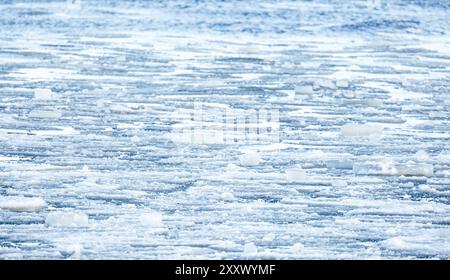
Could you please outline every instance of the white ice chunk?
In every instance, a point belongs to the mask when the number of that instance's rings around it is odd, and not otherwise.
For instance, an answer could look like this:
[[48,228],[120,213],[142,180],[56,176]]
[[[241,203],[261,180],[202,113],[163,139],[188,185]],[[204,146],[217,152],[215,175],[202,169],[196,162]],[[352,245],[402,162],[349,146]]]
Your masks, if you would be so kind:
[[231,201],[235,199],[235,198],[234,194],[230,191],[226,191],[221,194],[221,198],[226,201]]
[[365,162],[354,164],[353,170],[355,174],[360,175],[374,175],[397,176],[422,176],[429,177],[433,176],[434,170],[433,165],[424,163],[406,162],[408,163],[394,163],[388,160],[377,162]]
[[300,181],[304,181],[306,176],[305,172],[302,168],[296,167],[295,168],[291,168],[286,170],[285,173],[285,177],[287,181],[296,182]]
[[347,124],[341,127],[341,134],[344,136],[362,136],[381,135],[383,132],[383,126],[379,124],[367,123],[369,124]]
[[46,88],[37,88],[39,89],[35,89],[34,94],[34,99],[39,100],[49,100],[53,99],[53,95],[51,90]]
[[89,225],[89,220],[88,215],[84,214],[85,213],[65,212],[52,212],[47,215],[45,222],[46,226],[63,227],[84,227]]
[[331,80],[319,80],[315,82],[316,85],[323,88],[333,89],[337,89],[335,83]]
[[255,244],[253,243],[246,243],[244,246],[244,254],[247,255],[253,255],[258,253],[258,250]]
[[333,180],[332,182],[332,186],[335,187],[347,187],[347,182],[344,180]]
[[382,244],[386,247],[394,249],[408,249],[408,245],[402,238],[398,237],[392,237],[382,242]]
[[294,253],[299,253],[303,251],[304,249],[304,245],[300,243],[296,243],[291,247],[291,251]]
[[47,205],[45,201],[41,198],[37,197],[32,198],[24,197],[0,197],[0,209],[11,211],[18,211],[16,212],[25,211],[36,211],[45,208]]
[[57,119],[61,117],[61,113],[59,111],[41,110],[34,110],[29,113],[29,117],[34,118],[44,118],[53,119]]
[[266,234],[263,238],[262,241],[268,242],[272,242],[275,238],[276,237],[275,234],[271,233]]
[[336,81],[336,86],[340,88],[348,88],[349,86],[349,81],[347,80],[340,80]]
[[366,99],[366,104],[371,107],[377,107],[382,105],[383,103],[383,101],[378,99],[368,99],[367,101]]
[[154,227],[161,227],[163,226],[162,219],[162,214],[158,212],[151,212],[153,213],[148,213],[142,214],[139,218],[139,220],[142,225]]
[[352,160],[344,159],[337,159],[333,160],[330,160],[326,162],[327,167],[333,169],[352,169],[353,167],[353,162]]
[[239,156],[240,164],[243,166],[255,166],[259,164],[262,160],[260,156],[257,152],[251,151],[249,151]]
[[295,87],[295,93],[301,95],[310,95],[314,94],[314,90],[312,86],[313,85],[300,85]]
[[423,150],[420,150],[415,153],[415,157],[419,160],[425,160],[425,161],[430,159],[430,157],[427,152]]

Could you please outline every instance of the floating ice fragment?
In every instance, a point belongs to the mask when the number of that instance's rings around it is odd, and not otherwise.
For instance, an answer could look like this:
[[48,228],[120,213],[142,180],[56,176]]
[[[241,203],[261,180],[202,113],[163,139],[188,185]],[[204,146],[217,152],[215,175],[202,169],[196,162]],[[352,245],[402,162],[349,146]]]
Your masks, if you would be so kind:
[[291,251],[294,253],[299,253],[304,250],[304,248],[303,244],[299,243],[295,243],[291,248]]
[[306,176],[305,171],[301,168],[297,167],[295,168],[291,168],[286,170],[285,172],[285,176],[286,180],[293,182],[304,181]]
[[429,160],[430,158],[430,157],[427,152],[423,150],[420,150],[415,153],[415,157],[420,160]]
[[255,244],[253,243],[246,243],[244,246],[244,254],[247,255],[253,255],[258,253],[258,250]]
[[382,161],[378,162],[369,162],[355,163],[353,169],[354,173],[357,175],[374,175],[397,176],[422,176],[429,177],[433,176],[433,165],[429,164],[421,163],[410,162],[406,163],[395,163],[388,161]]
[[347,124],[341,127],[341,134],[344,136],[362,136],[381,135],[383,132],[383,126],[378,124],[373,124],[367,123],[369,124]]
[[312,86],[313,85],[300,85],[295,87],[295,93],[301,95],[310,95],[314,94],[314,90]]
[[226,191],[221,194],[221,198],[226,201],[231,201],[235,199],[235,198],[232,192],[228,191]]
[[273,233],[269,233],[265,235],[262,240],[266,242],[270,242],[274,240],[275,239],[275,235]]
[[0,209],[11,211],[21,212],[22,211],[36,211],[46,207],[47,205],[45,201],[41,198],[37,197],[32,198],[24,197],[1,197],[0,200]]
[[39,89],[35,89],[34,94],[34,99],[39,100],[49,100],[53,99],[53,95],[51,90],[49,89],[43,88],[37,88]]
[[353,167],[353,162],[354,161],[345,159],[339,160],[341,159],[337,159],[335,160],[330,160],[326,162],[326,164],[328,168],[337,169],[352,169]]
[[255,166],[259,164],[262,160],[260,156],[257,152],[251,151],[250,151],[243,154],[239,156],[240,164],[243,166]]
[[347,182],[343,180],[333,180],[332,182],[332,186],[335,187],[347,187]]
[[44,118],[53,119],[57,119],[61,117],[61,113],[57,111],[50,111],[48,110],[44,111],[38,110],[34,110],[29,113],[29,117],[34,118]]
[[345,92],[341,95],[343,95],[343,97],[350,99],[355,98],[356,96],[354,92]]
[[316,85],[323,88],[333,89],[337,89],[335,83],[331,80],[319,80],[315,82]]
[[142,225],[154,227],[161,227],[163,226],[162,219],[162,214],[158,212],[151,212],[153,213],[148,213],[142,214],[139,218],[139,220]]
[[368,99],[366,102],[367,105],[371,107],[377,107],[382,105],[384,103],[380,100],[376,99]]
[[89,222],[89,220],[88,215],[87,215],[83,213],[65,212],[52,212],[47,215],[47,216],[45,220],[45,224],[48,226],[61,227],[83,227],[88,226]]
[[347,88],[349,87],[349,83],[348,80],[340,80],[336,81],[336,86],[340,88]]
[[408,244],[402,239],[399,237],[394,237],[383,241],[382,244],[386,247],[394,249],[406,249],[408,248]]

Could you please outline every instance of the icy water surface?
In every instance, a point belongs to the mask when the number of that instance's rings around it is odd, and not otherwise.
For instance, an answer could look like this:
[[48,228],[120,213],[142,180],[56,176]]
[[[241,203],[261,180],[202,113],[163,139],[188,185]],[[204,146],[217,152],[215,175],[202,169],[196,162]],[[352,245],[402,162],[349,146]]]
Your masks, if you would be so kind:
[[[242,259],[247,258],[450,258],[450,122],[450,5],[448,1],[403,0],[381,1],[179,1],[0,1],[0,259],[40,258],[164,258]],[[234,142],[212,144],[178,143],[169,136],[179,122],[176,114],[199,103],[206,108],[204,115],[221,123],[217,109],[258,110],[264,108],[279,112],[279,141],[249,144]]]

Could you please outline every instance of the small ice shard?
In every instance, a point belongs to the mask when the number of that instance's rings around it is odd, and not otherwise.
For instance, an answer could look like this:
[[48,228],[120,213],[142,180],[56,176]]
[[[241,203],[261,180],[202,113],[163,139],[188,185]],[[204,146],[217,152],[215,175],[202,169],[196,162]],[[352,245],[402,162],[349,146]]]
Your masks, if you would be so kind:
[[152,213],[147,213],[140,215],[139,220],[139,222],[143,225],[153,227],[161,227],[163,226],[162,219],[162,214],[158,212],[150,212]]
[[49,100],[53,99],[53,94],[51,90],[46,88],[37,88],[39,89],[35,89],[34,94],[34,99],[39,100]]
[[257,152],[253,151],[249,151],[239,156],[239,160],[241,165],[244,166],[255,166],[259,164],[262,160],[260,156]]
[[310,95],[314,94],[314,90],[312,86],[313,85],[300,85],[295,87],[295,93],[301,95]]
[[331,80],[319,80],[315,82],[316,85],[322,88],[335,89],[337,89],[335,83]]
[[304,181],[306,176],[305,172],[302,168],[298,167],[294,167],[296,168],[291,168],[286,170],[285,173],[285,177],[287,181],[296,182],[300,181]]
[[347,187],[347,182],[344,180],[333,180],[332,182],[332,186],[335,187],[339,187],[339,188],[343,187]]
[[258,251],[257,246],[253,243],[246,243],[244,246],[244,254],[247,255],[253,255],[258,253]]
[[379,124],[368,123],[366,124],[347,124],[341,127],[341,134],[344,136],[362,136],[381,135],[383,132],[383,126]]
[[0,198],[0,209],[11,211],[21,212],[28,211],[37,211],[47,207],[47,205],[45,201],[41,198],[37,197],[32,198],[26,197],[4,197]]
[[347,80],[340,80],[336,81],[336,86],[340,88],[348,88],[349,86],[349,81]]
[[44,118],[53,119],[57,119],[61,117],[61,113],[58,111],[42,110],[34,110],[29,113],[29,117],[34,118]]
[[45,220],[45,225],[49,226],[58,227],[85,227],[89,225],[89,220],[88,215],[84,214],[85,213],[65,212],[52,212],[47,215],[47,216]]

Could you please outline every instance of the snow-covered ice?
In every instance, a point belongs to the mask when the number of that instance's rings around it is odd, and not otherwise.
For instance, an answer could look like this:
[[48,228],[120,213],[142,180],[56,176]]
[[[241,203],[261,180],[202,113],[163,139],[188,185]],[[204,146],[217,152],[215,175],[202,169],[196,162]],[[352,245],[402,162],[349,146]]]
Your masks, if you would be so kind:
[[245,152],[239,156],[239,161],[242,166],[254,166],[258,165],[262,161],[261,156],[257,153],[259,152],[251,151],[247,151],[249,152]]
[[89,220],[87,215],[83,213],[67,212],[50,212],[47,216],[45,220],[45,224],[50,227],[54,226],[67,227],[84,227],[89,225]]
[[369,123],[371,124],[345,124],[345,125],[341,127],[341,134],[345,136],[362,136],[381,135],[383,132],[383,126],[379,124],[375,124]]
[[47,205],[45,201],[41,198],[37,197],[17,197],[1,196],[0,199],[0,209],[4,210],[13,211],[37,211],[42,209],[46,207]]

